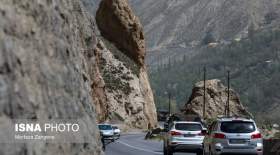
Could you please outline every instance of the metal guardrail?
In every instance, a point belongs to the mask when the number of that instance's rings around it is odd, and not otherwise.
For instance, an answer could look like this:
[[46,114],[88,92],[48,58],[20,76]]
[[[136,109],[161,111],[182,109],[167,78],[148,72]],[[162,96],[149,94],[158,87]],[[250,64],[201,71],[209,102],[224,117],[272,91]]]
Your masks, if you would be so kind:
[[269,140],[264,140],[264,155],[280,155],[280,139],[267,139]]

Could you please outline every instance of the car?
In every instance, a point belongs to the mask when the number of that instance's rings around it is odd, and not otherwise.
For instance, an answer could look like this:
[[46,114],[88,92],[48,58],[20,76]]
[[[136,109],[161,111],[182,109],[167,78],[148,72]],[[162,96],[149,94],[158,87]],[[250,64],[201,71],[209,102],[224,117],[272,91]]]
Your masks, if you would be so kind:
[[200,122],[177,121],[174,121],[168,126],[170,127],[167,133],[165,134],[164,139],[164,155],[171,155],[175,152],[188,152],[197,153],[198,155],[202,155],[203,153],[203,149],[202,145],[204,137],[207,131]]
[[116,138],[120,138],[120,134],[121,132],[119,128],[117,127],[119,126],[113,125],[112,127],[114,131],[114,135]]
[[219,118],[210,125],[207,135],[205,137],[203,144],[204,150],[204,154],[209,155],[235,154],[239,154],[250,155],[250,154],[257,155],[263,155],[263,141],[262,136],[254,121],[249,118],[245,118],[229,117],[227,118]]
[[98,124],[98,127],[101,133],[101,135],[104,139],[105,140],[109,140],[113,142],[114,142],[115,138],[114,140],[114,131],[112,125],[108,124]]

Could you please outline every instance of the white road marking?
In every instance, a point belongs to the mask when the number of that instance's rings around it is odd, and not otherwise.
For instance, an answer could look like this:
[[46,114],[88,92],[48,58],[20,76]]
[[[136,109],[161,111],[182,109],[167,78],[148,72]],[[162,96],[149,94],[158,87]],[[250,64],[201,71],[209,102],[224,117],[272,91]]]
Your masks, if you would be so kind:
[[134,149],[142,151],[151,153],[156,154],[160,154],[161,155],[164,153],[156,152],[149,150],[137,147],[133,146],[121,141],[118,141],[116,142],[127,146]]

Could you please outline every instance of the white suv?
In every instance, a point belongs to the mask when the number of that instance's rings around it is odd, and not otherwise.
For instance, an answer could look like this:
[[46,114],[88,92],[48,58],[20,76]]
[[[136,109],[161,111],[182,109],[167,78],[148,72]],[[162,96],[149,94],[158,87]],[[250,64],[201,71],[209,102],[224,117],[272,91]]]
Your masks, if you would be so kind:
[[206,130],[203,127],[201,123],[197,122],[185,122],[181,121],[183,122],[174,122],[170,125],[170,129],[166,134],[165,138],[164,139],[164,155],[171,155],[175,152],[193,152],[198,154],[199,155],[203,153],[203,149],[202,145],[204,137],[204,134],[206,134]]
[[205,137],[203,145],[204,145],[204,154],[215,155],[229,154],[229,153],[233,154],[256,155],[263,155],[263,141],[262,136],[255,123],[252,119],[240,118],[221,118],[215,121],[210,125],[208,133]]

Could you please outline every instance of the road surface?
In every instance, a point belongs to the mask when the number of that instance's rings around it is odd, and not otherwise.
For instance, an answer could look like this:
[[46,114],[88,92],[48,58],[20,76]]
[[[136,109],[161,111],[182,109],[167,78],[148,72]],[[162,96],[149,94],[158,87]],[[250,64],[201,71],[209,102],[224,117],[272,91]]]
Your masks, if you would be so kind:
[[[161,141],[157,141],[145,140],[144,139],[145,134],[141,133],[137,134],[130,134],[122,135],[121,138],[113,143],[110,143],[106,145],[106,149],[105,154],[108,155],[163,155],[163,148],[162,143]],[[176,153],[173,155],[195,155],[197,154],[189,153]]]

